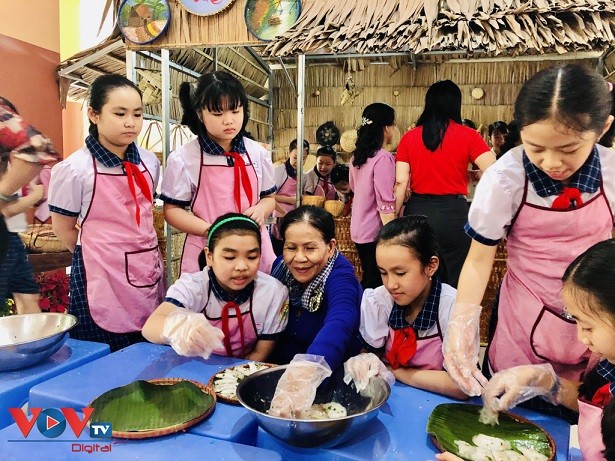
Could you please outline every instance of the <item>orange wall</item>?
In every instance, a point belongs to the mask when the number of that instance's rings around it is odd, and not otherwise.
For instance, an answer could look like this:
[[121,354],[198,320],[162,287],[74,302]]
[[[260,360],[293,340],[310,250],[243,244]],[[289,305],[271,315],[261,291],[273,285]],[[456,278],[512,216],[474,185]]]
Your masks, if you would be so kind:
[[56,53],[60,53],[59,8],[59,0],[0,0],[0,30],[2,34],[47,49]]
[[[62,127],[62,112],[59,97],[59,90],[56,78],[56,69],[59,63],[59,53],[4,35],[0,34],[0,61],[2,69],[2,75],[0,79],[0,95],[10,100],[17,108],[24,118],[51,139],[55,147],[59,152],[63,152]],[[36,24],[29,24],[28,28],[37,28]]]

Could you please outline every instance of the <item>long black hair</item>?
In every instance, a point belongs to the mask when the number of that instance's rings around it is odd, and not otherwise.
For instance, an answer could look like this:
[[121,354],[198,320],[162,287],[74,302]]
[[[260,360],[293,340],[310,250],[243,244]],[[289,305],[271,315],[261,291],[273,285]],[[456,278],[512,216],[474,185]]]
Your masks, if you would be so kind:
[[389,105],[382,103],[374,103],[369,105],[364,109],[362,114],[361,125],[357,131],[357,139],[355,143],[356,148],[353,154],[353,166],[359,167],[366,163],[368,158],[372,158],[375,154],[382,146],[384,142],[384,131],[385,127],[395,124],[395,110]]
[[450,80],[442,80],[431,85],[428,90],[425,97],[425,107],[417,122],[417,126],[423,126],[422,137],[423,142],[427,149],[433,152],[441,145],[446,131],[451,120],[461,124],[461,92],[458,86]]
[[196,135],[206,135],[206,128],[198,115],[203,109],[213,112],[221,112],[225,110],[235,110],[242,106],[244,118],[241,131],[244,132],[249,119],[249,108],[247,95],[245,89],[238,79],[226,72],[216,71],[204,74],[199,78],[195,87],[187,82],[181,83],[179,91],[179,97],[183,112],[181,123],[189,128]]
[[[142,99],[142,92],[134,83],[123,75],[115,74],[107,74],[98,77],[93,82],[90,87],[89,105],[96,114],[100,114],[103,107],[107,102],[109,93],[119,88],[126,87],[131,88],[138,92],[139,95]],[[96,124],[90,122],[89,129],[89,133],[98,139],[98,129]]]

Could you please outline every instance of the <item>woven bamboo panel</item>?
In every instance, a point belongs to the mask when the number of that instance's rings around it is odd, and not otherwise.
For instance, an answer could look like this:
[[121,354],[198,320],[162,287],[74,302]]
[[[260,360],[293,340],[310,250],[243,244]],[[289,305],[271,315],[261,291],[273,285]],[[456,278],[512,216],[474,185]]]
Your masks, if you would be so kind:
[[350,236],[350,216],[335,218],[335,235],[338,250],[348,259],[353,266],[358,279],[361,280],[363,273],[361,264],[356,247]]
[[[186,236],[186,234],[175,230],[172,236],[172,255],[171,259],[172,271],[172,279],[169,283],[173,283],[178,278],[180,269],[182,252]],[[168,265],[166,242],[166,237],[158,238],[159,248],[162,255],[166,273]]]
[[489,281],[483,297],[482,304],[483,308],[481,313],[480,326],[480,335],[481,343],[486,345],[488,341],[489,324],[494,302],[500,285],[507,269],[507,253],[505,240],[501,240],[497,247],[496,254]]

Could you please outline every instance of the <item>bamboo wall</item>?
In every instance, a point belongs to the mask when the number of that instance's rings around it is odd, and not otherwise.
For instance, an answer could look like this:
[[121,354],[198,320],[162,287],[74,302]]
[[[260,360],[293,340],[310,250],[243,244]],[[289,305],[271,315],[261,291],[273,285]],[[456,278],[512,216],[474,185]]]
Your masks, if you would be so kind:
[[[462,117],[471,119],[478,125],[487,125],[498,120],[511,121],[514,101],[521,86],[531,75],[544,68],[559,64],[560,61],[519,61],[486,62],[476,61],[468,62],[418,63],[416,69],[406,65],[396,70],[385,64],[370,64],[361,71],[352,72],[356,90],[363,90],[351,105],[341,106],[341,97],[348,74],[340,65],[309,65],[306,70],[305,103],[305,137],[311,144],[316,142],[315,134],[318,127],[326,121],[332,120],[342,133],[349,129],[356,129],[364,106],[374,102],[384,102],[396,108],[397,123],[402,133],[416,121],[423,109],[425,93],[431,84],[438,80],[451,79],[460,86],[462,93]],[[296,137],[296,97],[283,70],[274,71],[274,118],[274,160],[280,160],[284,156],[290,141]],[[484,89],[484,98],[477,100],[472,98],[471,91],[476,87]],[[289,69],[292,78],[296,81],[296,69]],[[585,64],[595,66],[596,61],[584,60]],[[317,91],[321,93],[317,96],[313,95]]]

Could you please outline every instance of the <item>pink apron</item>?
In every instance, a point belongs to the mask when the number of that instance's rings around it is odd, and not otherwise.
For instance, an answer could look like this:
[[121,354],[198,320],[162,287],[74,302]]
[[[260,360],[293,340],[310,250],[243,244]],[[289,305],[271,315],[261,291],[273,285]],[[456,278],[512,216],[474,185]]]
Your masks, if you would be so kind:
[[[417,349],[412,359],[405,364],[401,364],[401,366],[411,368],[427,370],[443,370],[442,336],[439,322],[437,322],[437,333],[433,335],[421,338],[417,337]],[[389,335],[385,347],[385,355],[391,348],[394,336],[394,330],[389,326]]]
[[[230,212],[242,212],[257,203],[259,199],[258,188],[258,179],[249,155],[247,153],[249,164],[246,169],[252,194],[252,202],[249,202],[245,190],[240,187],[240,210],[238,210],[233,198],[232,189],[235,183],[235,174],[233,166],[221,165],[208,165],[204,163],[205,155],[201,149],[201,167],[197,191],[191,204],[193,213],[200,218],[210,223],[220,216]],[[202,236],[188,234],[184,245],[181,266],[181,273],[194,273],[199,271],[198,257],[206,245],[206,239]],[[265,226],[260,226],[262,244],[259,270],[269,274],[275,257],[268,231]]]
[[588,365],[591,354],[587,346],[578,341],[575,321],[566,318],[560,292],[562,288],[561,278],[566,268],[578,255],[597,242],[610,238],[613,227],[613,217],[602,187],[599,194],[578,208],[569,210],[555,210],[526,203],[528,184],[526,180],[522,203],[512,224],[507,240],[508,258],[507,262],[508,268],[500,290],[497,327],[488,348],[489,364],[493,372],[524,364],[551,363],[557,375],[570,380],[580,380]]
[[[163,266],[153,222],[152,204],[136,186],[136,197],[140,215],[140,226],[136,222],[136,204],[129,187],[126,174],[111,174],[98,172],[97,161],[94,161],[95,182],[90,207],[81,225],[80,237],[86,281],[88,307],[92,318],[99,327],[114,333],[124,333],[140,331],[147,319],[164,298],[165,291]],[[143,172],[148,186],[153,190],[153,179],[142,163],[138,168]]]
[[584,461],[606,461],[601,452],[605,449],[602,437],[601,424],[603,408],[581,399],[578,400],[579,408],[578,435],[579,444]]
[[[212,353],[217,355],[242,358],[252,351],[257,341],[256,327],[252,313],[252,297],[251,295],[249,310],[242,312],[241,307],[233,302],[227,302],[222,308],[221,317],[217,318],[209,317],[206,310],[207,304],[203,310],[204,315],[213,326],[221,329],[224,334],[223,344],[224,348],[212,351]],[[211,296],[211,288],[210,288],[208,297]]]
[[337,200],[337,192],[334,186],[330,183],[328,178],[319,177],[317,184],[312,195],[325,197],[325,200]]
[[[288,212],[296,208],[296,204],[280,203],[276,203],[276,206],[281,208],[285,211],[284,215],[275,209],[273,213],[273,217],[277,218],[275,223],[272,227],[271,231],[273,236],[279,240],[283,240],[280,234],[280,222],[282,217]],[[297,180],[287,175],[286,179],[282,185],[275,194],[290,197],[296,197]]]

